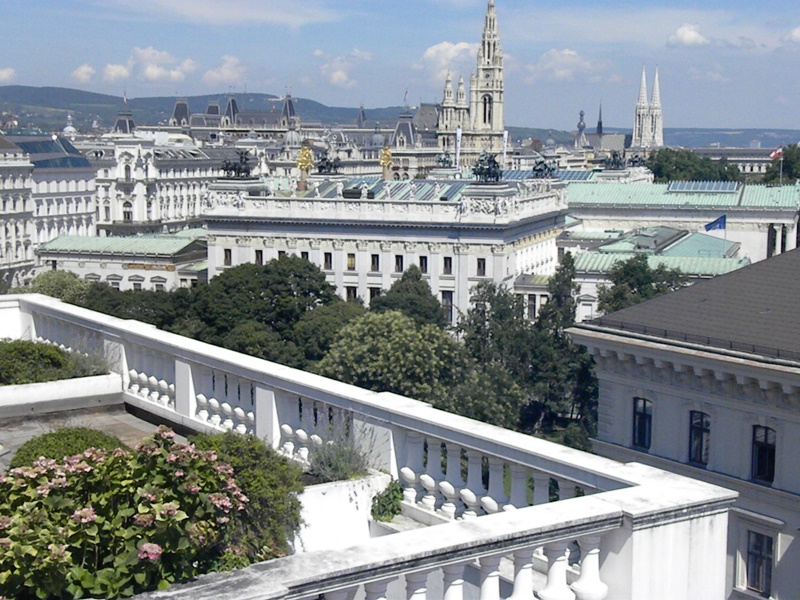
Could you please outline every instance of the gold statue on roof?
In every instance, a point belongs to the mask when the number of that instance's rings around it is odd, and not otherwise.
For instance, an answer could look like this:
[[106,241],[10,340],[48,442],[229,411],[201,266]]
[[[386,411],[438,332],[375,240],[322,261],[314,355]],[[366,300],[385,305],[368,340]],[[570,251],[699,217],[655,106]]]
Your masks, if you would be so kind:
[[305,144],[299,151],[297,159],[297,165],[298,169],[302,172],[308,173],[312,169],[314,165],[313,160],[313,153],[310,147]]
[[379,161],[380,166],[385,168],[389,168],[393,166],[393,161],[391,152],[388,146],[384,146],[381,151]]

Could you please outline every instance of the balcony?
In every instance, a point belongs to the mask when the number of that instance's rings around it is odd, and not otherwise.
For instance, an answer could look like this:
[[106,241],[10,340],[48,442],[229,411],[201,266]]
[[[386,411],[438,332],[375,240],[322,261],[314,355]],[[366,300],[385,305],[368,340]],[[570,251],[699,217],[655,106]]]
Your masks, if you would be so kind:
[[142,323],[117,319],[36,295],[0,298],[0,337],[33,339],[68,347],[78,344],[105,354],[120,377],[124,402],[166,420],[193,429],[233,430],[258,435],[288,456],[304,462],[311,445],[325,443],[331,430],[343,422],[368,443],[375,465],[399,479],[404,487],[404,530],[360,543],[342,539],[341,550],[298,554],[254,565],[240,571],[207,575],[191,583],[143,596],[149,598],[265,598],[318,599],[444,598],[451,600],[480,595],[482,599],[600,600],[611,599],[673,600],[677,598],[724,599],[727,513],[736,493],[636,463],[623,464],[445,412],[403,396],[373,392],[171,334]]

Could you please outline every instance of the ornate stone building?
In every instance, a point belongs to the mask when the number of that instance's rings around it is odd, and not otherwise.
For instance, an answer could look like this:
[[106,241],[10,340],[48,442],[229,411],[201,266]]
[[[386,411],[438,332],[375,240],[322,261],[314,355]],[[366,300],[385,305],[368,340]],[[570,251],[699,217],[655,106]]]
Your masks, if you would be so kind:
[[660,90],[658,69],[656,67],[652,96],[648,103],[647,96],[646,71],[643,67],[639,96],[636,107],[631,147],[635,149],[640,148],[655,148],[664,146],[662,110],[660,96]]
[[449,151],[455,155],[460,134],[460,154],[464,161],[472,162],[484,150],[497,154],[502,153],[504,148],[504,88],[503,55],[500,39],[494,0],[489,0],[485,17],[482,38],[478,52],[476,69],[470,77],[469,101],[462,76],[454,93],[452,76],[448,74],[444,89],[437,132],[440,149]]

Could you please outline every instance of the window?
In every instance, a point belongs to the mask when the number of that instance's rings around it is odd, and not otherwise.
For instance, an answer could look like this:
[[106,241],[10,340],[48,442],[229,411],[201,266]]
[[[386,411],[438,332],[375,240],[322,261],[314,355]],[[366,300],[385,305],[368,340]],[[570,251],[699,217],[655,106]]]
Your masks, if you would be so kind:
[[395,272],[400,273],[404,272],[404,259],[403,255],[395,255]]
[[356,257],[355,253],[348,253],[347,256],[347,270],[350,271],[355,271],[356,269]]
[[369,290],[369,296],[370,302],[379,296],[380,296],[382,291],[380,287],[370,287]]
[[445,312],[446,317],[448,324],[453,324],[453,298],[454,294],[453,291],[442,291],[442,306]]
[[634,402],[633,427],[633,445],[646,450],[650,448],[651,444],[652,416],[652,402],[646,399],[635,397]]
[[307,251],[302,251],[301,254],[301,259],[308,261],[309,259],[309,252]]
[[142,289],[142,283],[140,282],[134,282],[133,285],[133,290],[137,291],[141,291]]
[[255,250],[255,264],[258,265],[263,265],[263,250]]
[[346,299],[349,301],[355,301],[358,297],[358,288],[355,286],[346,286]]
[[131,203],[127,201],[123,203],[123,221],[133,221],[133,208]]
[[477,258],[477,276],[482,277],[486,276],[486,258]]
[[428,257],[426,256],[420,256],[419,259],[419,265],[421,273],[426,274],[428,273]]
[[757,592],[765,597],[769,597],[771,593],[771,582],[773,558],[773,537],[749,530],[748,535],[747,562],[746,569],[747,589]]
[[534,320],[536,317],[536,294],[527,294],[527,318],[530,320]]
[[751,475],[753,479],[769,483],[774,481],[776,446],[776,431],[770,428],[761,426],[754,426],[753,429]]
[[699,411],[690,411],[690,418],[689,461],[700,465],[707,465],[709,460],[710,436],[710,415]]
[[333,269],[333,260],[332,253],[330,252],[325,252],[324,255],[324,264],[323,269],[325,270],[329,270],[329,271]]
[[452,257],[444,257],[443,260],[443,274],[446,275],[451,275],[452,273]]
[[379,272],[380,270],[380,255],[378,254],[372,254],[371,257],[371,261],[370,270],[373,272]]
[[281,259],[285,258],[287,253],[283,250],[279,250],[281,251],[278,251],[278,258]]
[[225,249],[224,250],[224,260],[223,262],[224,266],[231,266],[232,264],[232,250],[227,248]]

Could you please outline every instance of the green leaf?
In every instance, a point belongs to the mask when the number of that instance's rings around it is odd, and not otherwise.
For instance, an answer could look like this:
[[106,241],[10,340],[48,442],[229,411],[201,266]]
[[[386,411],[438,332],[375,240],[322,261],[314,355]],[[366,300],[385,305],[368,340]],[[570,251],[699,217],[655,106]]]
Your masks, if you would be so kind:
[[159,590],[163,590],[167,589],[170,585],[170,582],[165,579],[163,579],[159,581],[157,588]]

